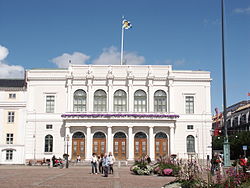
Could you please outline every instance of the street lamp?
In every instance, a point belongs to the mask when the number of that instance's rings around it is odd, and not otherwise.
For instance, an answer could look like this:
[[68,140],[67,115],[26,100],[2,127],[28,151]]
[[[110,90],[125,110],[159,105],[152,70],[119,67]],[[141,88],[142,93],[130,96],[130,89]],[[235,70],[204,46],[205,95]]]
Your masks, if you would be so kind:
[[68,144],[69,140],[69,136],[68,134],[66,138],[67,144],[67,151],[66,155],[67,153],[66,158],[66,168],[70,167],[69,166],[69,164],[68,157],[69,157],[68,152]]
[[227,116],[227,112],[226,95],[226,82],[225,67],[225,63],[224,46],[224,0],[221,0],[221,19],[222,39],[222,68],[223,86],[223,123],[225,131],[224,144],[223,143],[224,161],[224,166],[230,166],[230,145],[228,139],[228,132],[226,120]]

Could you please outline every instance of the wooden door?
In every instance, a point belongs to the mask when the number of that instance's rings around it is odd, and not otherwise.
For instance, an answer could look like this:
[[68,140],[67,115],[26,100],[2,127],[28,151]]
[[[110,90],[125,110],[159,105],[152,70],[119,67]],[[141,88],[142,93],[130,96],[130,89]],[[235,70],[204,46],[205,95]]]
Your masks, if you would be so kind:
[[93,153],[96,153],[98,155],[105,154],[106,152],[106,139],[104,138],[93,138]]
[[116,160],[126,160],[126,138],[114,138],[114,145],[113,152]]
[[81,159],[85,159],[85,139],[83,138],[72,138],[72,159],[75,160],[76,160],[78,155],[80,155]]
[[135,159],[138,159],[145,156],[146,154],[147,156],[147,139],[145,138],[135,138],[134,143],[134,155]]
[[166,138],[156,138],[155,141],[155,159],[157,159],[161,156],[169,155],[168,154],[168,142]]

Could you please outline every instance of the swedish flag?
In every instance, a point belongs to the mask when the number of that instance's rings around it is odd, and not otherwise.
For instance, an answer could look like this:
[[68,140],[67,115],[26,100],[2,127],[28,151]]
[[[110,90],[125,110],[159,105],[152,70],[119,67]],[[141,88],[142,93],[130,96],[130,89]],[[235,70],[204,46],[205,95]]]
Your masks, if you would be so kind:
[[123,23],[122,21],[123,26],[121,26],[125,29],[128,29],[132,27],[132,24],[127,20],[123,20]]

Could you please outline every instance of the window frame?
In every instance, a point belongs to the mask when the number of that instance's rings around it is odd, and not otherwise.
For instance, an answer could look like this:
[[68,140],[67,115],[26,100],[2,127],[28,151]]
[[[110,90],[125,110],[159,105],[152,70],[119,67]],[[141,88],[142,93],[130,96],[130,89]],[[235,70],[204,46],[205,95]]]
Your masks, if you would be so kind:
[[8,118],[7,123],[10,124],[15,122],[15,111],[8,111]]
[[[94,112],[107,112],[107,95],[106,91],[103,90],[103,89],[99,89],[94,92],[93,105]],[[99,95],[100,92],[101,94],[101,92],[105,95]]]
[[45,143],[44,141],[44,152],[47,153],[52,153],[53,151],[53,144],[54,140],[52,135],[49,134],[45,136],[44,139]]
[[9,93],[9,99],[16,99],[16,93]]
[[[45,99],[45,109],[46,113],[54,113],[55,111],[55,101],[56,97],[55,94],[46,94]],[[48,97],[53,97],[54,100],[49,100],[48,101]],[[51,102],[53,101],[53,103]]]
[[7,149],[6,152],[6,159],[5,157],[6,161],[12,161],[13,159],[13,150],[11,149]]
[[[87,93],[82,89],[78,89],[74,92],[73,97],[73,111],[76,112],[83,112],[87,111]],[[81,96],[76,94],[80,93],[78,92],[82,92],[84,94]]]
[[7,133],[6,136],[6,144],[10,145],[14,143],[14,134],[12,133]]
[[[155,91],[154,96],[154,112],[166,112],[168,111],[167,108],[168,110],[167,106],[168,102],[167,104],[167,93],[163,90],[160,89],[160,90]],[[157,96],[157,93],[161,93],[160,92],[165,94],[162,96]],[[165,100],[165,105],[161,104],[163,103],[163,100]]]
[[[189,135],[186,137],[186,141],[187,153],[195,153],[195,137],[193,135]],[[192,137],[192,141],[191,139]]]
[[[191,131],[194,130],[194,125],[187,125],[187,130]],[[191,128],[190,129],[190,127],[191,127]]]
[[[195,108],[194,110],[195,106],[195,96],[193,95],[185,95],[185,99],[184,97],[185,101],[185,113],[188,114],[194,114]],[[186,99],[188,98],[192,98],[194,100],[191,101]],[[190,105],[191,104],[193,105]]]
[[[135,91],[134,94],[134,112],[147,112],[147,97],[148,97],[146,92],[144,90],[140,89],[139,89]],[[141,95],[136,96],[136,94],[140,93],[139,92],[146,94],[143,96],[139,96]],[[145,104],[143,104],[144,102],[142,101],[145,101]]]
[[[126,112],[127,110],[127,94],[124,90],[120,89],[119,89],[115,91],[113,97],[113,111],[116,112]],[[122,93],[121,95],[119,94]]]

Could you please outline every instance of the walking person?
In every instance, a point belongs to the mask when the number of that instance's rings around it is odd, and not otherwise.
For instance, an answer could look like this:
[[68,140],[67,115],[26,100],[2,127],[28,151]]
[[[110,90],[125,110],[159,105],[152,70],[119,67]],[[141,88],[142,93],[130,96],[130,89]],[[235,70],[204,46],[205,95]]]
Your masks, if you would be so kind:
[[104,177],[108,177],[108,173],[109,163],[109,158],[106,152],[105,155],[104,154],[102,165],[104,169]]
[[115,160],[114,155],[113,157],[112,152],[109,152],[109,166],[110,174],[113,174],[114,170],[113,171],[113,167]]
[[97,174],[97,157],[95,153],[93,153],[91,159],[92,170],[92,174]]

